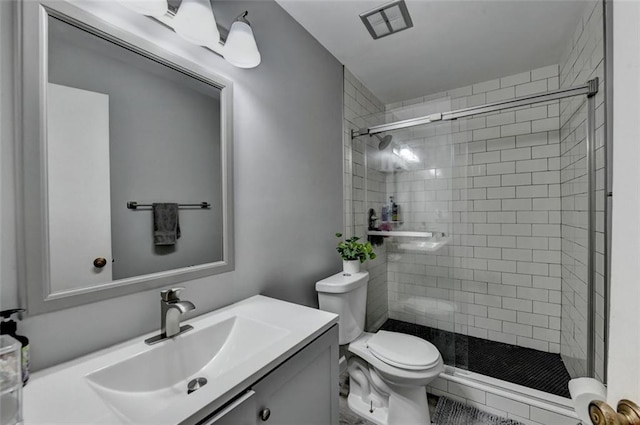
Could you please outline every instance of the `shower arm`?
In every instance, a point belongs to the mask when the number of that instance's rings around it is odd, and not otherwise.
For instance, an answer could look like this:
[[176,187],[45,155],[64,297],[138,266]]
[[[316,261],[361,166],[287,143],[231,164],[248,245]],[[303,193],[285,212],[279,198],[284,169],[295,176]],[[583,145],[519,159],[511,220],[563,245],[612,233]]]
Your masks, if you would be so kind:
[[351,131],[351,139],[365,135],[373,135],[388,131],[408,128],[439,121],[446,121],[486,113],[498,111],[504,109],[551,101],[571,97],[582,95],[593,96],[598,92],[598,79],[597,77],[580,86],[556,90],[492,103],[440,113],[431,114],[426,116],[394,122]]

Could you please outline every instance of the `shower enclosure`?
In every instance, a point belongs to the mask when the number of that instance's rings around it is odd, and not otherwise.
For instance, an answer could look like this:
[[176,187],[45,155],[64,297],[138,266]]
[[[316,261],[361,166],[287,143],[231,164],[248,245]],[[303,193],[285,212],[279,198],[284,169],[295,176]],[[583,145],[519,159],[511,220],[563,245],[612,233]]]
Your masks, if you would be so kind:
[[360,160],[353,160],[354,176],[361,170],[362,182],[353,181],[354,192],[350,208],[357,235],[367,235],[381,258],[369,271],[371,276],[367,325],[371,330],[381,328],[417,335],[437,345],[448,367],[447,373],[469,372],[568,398],[567,382],[571,377],[592,376],[605,381],[606,256],[605,159],[603,119],[599,119],[604,97],[597,77],[581,85],[491,101],[445,95],[386,109],[384,113],[360,118],[351,135],[354,152],[361,152]]

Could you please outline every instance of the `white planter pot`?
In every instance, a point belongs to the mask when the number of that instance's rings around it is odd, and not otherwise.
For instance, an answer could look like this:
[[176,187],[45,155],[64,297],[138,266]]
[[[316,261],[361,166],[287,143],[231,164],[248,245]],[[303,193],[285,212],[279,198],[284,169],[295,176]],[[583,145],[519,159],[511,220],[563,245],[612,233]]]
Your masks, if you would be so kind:
[[343,271],[344,273],[353,274],[358,273],[360,270],[360,261],[358,260],[343,260]]

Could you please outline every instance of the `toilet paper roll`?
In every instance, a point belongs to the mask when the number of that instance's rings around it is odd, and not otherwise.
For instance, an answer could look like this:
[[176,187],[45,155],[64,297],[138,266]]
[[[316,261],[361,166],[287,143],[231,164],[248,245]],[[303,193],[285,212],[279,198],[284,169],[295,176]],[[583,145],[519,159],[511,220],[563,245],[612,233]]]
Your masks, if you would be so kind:
[[590,402],[596,400],[602,400],[606,401],[607,391],[605,386],[597,380],[592,378],[576,378],[569,381],[569,390],[576,413],[581,421],[587,425],[591,424],[588,407]]

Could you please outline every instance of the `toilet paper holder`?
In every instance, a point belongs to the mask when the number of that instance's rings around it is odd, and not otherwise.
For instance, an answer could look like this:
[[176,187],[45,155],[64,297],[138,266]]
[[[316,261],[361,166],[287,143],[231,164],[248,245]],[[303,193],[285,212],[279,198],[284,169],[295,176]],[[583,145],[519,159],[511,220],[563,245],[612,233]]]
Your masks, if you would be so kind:
[[617,411],[616,411],[606,402],[599,400],[595,400],[589,403],[589,412],[592,424],[595,425],[640,425],[640,407],[635,403],[629,400],[623,399],[618,402]]

